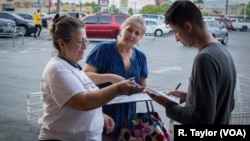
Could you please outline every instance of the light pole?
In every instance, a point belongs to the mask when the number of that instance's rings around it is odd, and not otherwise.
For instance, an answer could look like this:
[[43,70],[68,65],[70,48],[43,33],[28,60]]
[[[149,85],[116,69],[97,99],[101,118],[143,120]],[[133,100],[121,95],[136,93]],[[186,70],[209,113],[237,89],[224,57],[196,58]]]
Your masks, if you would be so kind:
[[79,0],[79,1],[80,13],[82,11],[81,8],[81,0]]
[[247,4],[245,2],[244,7],[244,20],[245,22],[246,14],[246,6]]
[[41,9],[40,2],[40,0],[38,0],[39,9]]
[[60,0],[57,0],[57,4],[56,9],[58,10],[55,10],[59,13],[60,12],[60,8],[61,2]]

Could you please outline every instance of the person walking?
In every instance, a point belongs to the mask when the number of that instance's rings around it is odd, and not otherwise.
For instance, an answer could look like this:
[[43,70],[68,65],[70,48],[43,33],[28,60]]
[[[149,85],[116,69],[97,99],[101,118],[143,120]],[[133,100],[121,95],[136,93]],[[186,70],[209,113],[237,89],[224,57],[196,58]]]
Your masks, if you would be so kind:
[[[37,38],[35,37],[40,36],[40,33],[42,29],[41,22],[41,18],[40,9],[38,9],[36,13],[34,15],[34,22],[35,26],[34,37]],[[37,33],[38,31],[38,35]]]
[[84,52],[87,47],[86,41],[87,41],[85,26],[84,22],[78,19],[65,15],[53,23],[49,33],[53,39],[53,44],[58,53],[49,60],[42,74],[41,87],[43,106],[43,113],[39,137],[38,137],[40,141],[50,141],[54,140],[61,141],[101,141],[101,137],[104,126],[107,134],[111,133],[114,130],[115,124],[114,120],[109,116],[103,113],[101,107],[120,94],[131,95],[141,92],[145,89],[135,82],[129,80],[125,80],[102,89],[100,89],[95,85],[97,82],[92,80],[83,72],[81,66],[77,63],[83,58]]
[[[113,41],[103,42],[99,44],[91,51],[87,57],[86,62],[84,66],[84,71],[90,78],[99,82],[99,83],[110,82],[115,84],[126,79],[133,78],[138,83],[143,86],[147,85],[148,70],[147,63],[146,55],[141,51],[135,47],[143,37],[146,29],[146,25],[144,20],[139,16],[129,16],[123,23],[120,28],[120,34],[117,41]],[[103,106],[103,112],[113,118],[116,124],[114,131],[110,134],[103,133],[103,141],[117,141],[121,130],[122,124],[126,121],[130,120],[135,115],[136,111],[136,102],[132,102],[128,103],[124,103],[120,104],[108,105]]]
[[151,98],[167,109],[166,110],[166,115],[170,118],[182,124],[204,124],[215,125],[213,124],[222,125],[229,124],[231,112],[234,108],[234,94],[236,83],[236,68],[231,54],[221,43],[216,40],[208,30],[205,25],[200,10],[196,5],[189,1],[175,1],[165,13],[165,20],[173,30],[176,40],[182,43],[187,47],[192,47],[197,48],[198,52],[194,60],[191,75],[189,79],[188,91],[186,92],[177,90],[169,91],[170,94],[180,97],[181,103],[185,102],[185,106],[180,105],[171,101],[164,96],[155,94],[149,91],[147,92]]
[[53,22],[55,22],[60,16],[58,12],[57,12],[55,16],[54,17]]

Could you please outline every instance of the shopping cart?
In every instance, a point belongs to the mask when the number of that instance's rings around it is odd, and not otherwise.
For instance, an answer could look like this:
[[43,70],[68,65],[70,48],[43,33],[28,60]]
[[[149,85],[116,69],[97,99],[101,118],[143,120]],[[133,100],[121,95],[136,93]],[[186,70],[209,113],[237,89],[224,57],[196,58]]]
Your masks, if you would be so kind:
[[246,102],[242,103],[237,103],[236,102],[235,107],[232,113],[231,114],[230,120],[230,124],[237,125],[250,125],[250,103]]
[[31,93],[27,95],[27,124],[29,124],[38,128],[42,127],[41,126],[42,119],[41,121],[41,119],[43,111],[42,105],[41,92],[34,92],[36,93]]

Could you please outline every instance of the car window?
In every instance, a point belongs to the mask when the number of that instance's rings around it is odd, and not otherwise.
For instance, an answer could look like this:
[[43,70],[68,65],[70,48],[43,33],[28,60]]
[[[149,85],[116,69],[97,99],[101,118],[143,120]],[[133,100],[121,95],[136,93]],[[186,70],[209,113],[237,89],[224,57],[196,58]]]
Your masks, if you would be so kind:
[[88,17],[83,21],[87,24],[97,24],[98,23],[97,20],[97,16],[91,16],[89,17]]
[[108,24],[112,23],[112,20],[110,16],[99,16],[99,23],[102,24]]
[[149,17],[154,19],[158,19],[158,16],[156,15],[150,15]]
[[76,13],[68,13],[70,17],[76,17]]
[[2,18],[9,19],[13,19],[15,18],[11,16],[11,15],[3,13],[0,13],[0,17]]
[[149,26],[157,26],[157,23],[153,21],[146,21],[146,25]]
[[117,23],[122,23],[128,18],[125,16],[115,16],[115,19]]
[[148,15],[144,15],[143,13],[142,18],[149,18],[149,16]]

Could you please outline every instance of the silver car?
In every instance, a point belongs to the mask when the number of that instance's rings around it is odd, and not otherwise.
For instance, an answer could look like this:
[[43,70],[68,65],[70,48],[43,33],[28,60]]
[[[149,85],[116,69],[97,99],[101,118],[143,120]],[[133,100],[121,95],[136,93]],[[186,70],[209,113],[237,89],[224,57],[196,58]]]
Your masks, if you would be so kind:
[[219,41],[224,45],[227,45],[228,41],[228,31],[224,24],[223,24],[218,21],[214,19],[204,19],[204,21],[209,32]]
[[11,33],[16,25],[15,21],[7,19],[4,19],[0,18],[0,34],[3,33]]

